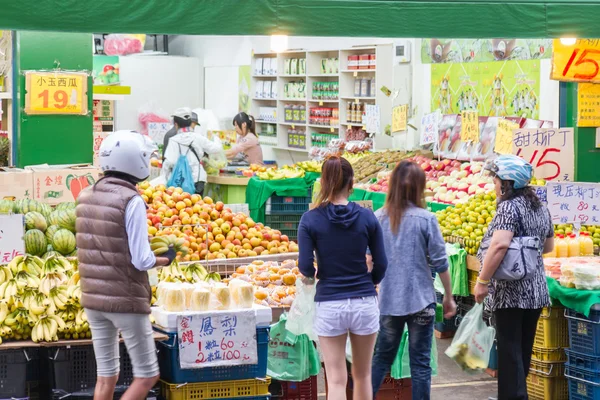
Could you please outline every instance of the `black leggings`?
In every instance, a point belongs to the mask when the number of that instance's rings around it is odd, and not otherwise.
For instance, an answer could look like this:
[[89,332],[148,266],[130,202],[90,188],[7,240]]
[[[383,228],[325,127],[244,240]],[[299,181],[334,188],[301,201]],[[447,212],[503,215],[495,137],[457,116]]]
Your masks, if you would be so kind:
[[494,312],[496,327],[496,333],[498,349],[498,400],[528,400],[526,378],[529,372],[532,350],[535,338],[538,320],[542,309],[522,309],[510,308],[508,309],[499,309]]

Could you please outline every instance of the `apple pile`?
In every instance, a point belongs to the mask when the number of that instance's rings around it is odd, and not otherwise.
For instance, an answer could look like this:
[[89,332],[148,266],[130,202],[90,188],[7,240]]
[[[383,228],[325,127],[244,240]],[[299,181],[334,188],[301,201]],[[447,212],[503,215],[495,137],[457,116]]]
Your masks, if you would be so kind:
[[480,162],[467,163],[461,163],[457,168],[451,167],[449,175],[439,177],[437,181],[429,180],[426,185],[427,190],[432,191],[434,195],[426,197],[426,201],[433,201],[448,204],[455,204],[466,201],[472,196],[489,192],[494,189],[493,181],[489,176],[485,176],[480,173],[483,166]]
[[247,257],[294,252],[298,252],[298,245],[280,232],[255,222],[244,213],[234,213],[220,201],[214,202],[212,198],[184,192],[182,188],[165,187],[165,185],[151,186],[149,182],[143,182],[138,185],[138,190],[148,206],[147,213],[148,233],[150,237],[170,235],[185,239],[184,246],[190,250],[186,255],[178,254],[179,261],[192,261]]

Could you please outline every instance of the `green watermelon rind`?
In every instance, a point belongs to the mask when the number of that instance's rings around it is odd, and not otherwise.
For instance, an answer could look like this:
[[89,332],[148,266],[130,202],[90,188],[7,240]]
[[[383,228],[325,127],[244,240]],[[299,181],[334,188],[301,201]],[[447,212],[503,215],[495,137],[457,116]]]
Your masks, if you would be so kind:
[[25,214],[25,218],[26,230],[37,229],[41,231],[45,232],[48,226],[47,222],[44,216],[39,212],[35,211],[31,211]]
[[47,247],[47,240],[45,234],[41,230],[33,229],[26,232],[24,238],[26,253],[31,254],[36,256],[40,256],[46,253]]
[[71,253],[75,250],[76,244],[75,235],[70,231],[66,229],[59,229],[54,235],[52,243],[54,250],[64,255]]

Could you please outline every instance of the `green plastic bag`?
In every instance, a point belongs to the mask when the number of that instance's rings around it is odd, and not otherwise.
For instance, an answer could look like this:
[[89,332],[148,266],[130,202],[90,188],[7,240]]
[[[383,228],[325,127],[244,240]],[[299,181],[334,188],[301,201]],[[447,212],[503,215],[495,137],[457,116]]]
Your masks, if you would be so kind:
[[[405,328],[401,341],[398,353],[394,362],[391,368],[391,377],[394,379],[403,379],[411,377],[410,368],[408,329]],[[432,369],[432,376],[437,376],[438,371],[437,352],[437,346],[435,336],[432,337],[431,356],[430,365]]]
[[269,344],[269,348],[267,364],[267,375],[274,379],[282,381],[300,382],[319,374],[321,366],[318,353],[313,343],[306,334],[295,336],[285,329],[287,315],[283,314],[280,318],[280,321],[271,326]]

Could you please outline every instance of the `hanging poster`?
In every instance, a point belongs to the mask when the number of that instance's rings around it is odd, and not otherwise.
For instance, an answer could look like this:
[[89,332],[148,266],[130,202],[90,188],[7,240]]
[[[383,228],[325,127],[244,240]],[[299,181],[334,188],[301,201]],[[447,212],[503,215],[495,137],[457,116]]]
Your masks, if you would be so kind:
[[92,73],[93,81],[95,86],[108,85],[118,85],[120,82],[120,77],[119,56],[95,55],[93,57],[93,69]]
[[393,108],[392,113],[392,132],[399,132],[406,131],[407,127],[407,115],[408,105],[400,105]]
[[443,115],[460,113],[465,110],[477,110],[480,116],[497,116],[502,117],[511,116],[537,119],[539,115],[540,69],[540,60],[529,60],[527,61],[516,61],[472,63],[437,64],[431,65],[431,110],[439,110]]
[[534,174],[537,179],[564,181],[572,181],[574,178],[574,133],[573,128],[556,128],[552,129],[517,129],[513,131],[513,154],[521,157],[530,163],[534,168]]
[[600,127],[600,84],[590,83],[578,83],[578,103],[577,126],[582,127]]
[[552,39],[512,39],[502,38],[500,39],[422,39],[421,44],[421,59],[423,64],[434,63],[458,63],[515,60],[530,60],[534,59],[551,58]]
[[552,219],[555,224],[563,224],[570,223],[595,225],[600,224],[600,185],[591,183],[567,182],[562,183],[556,182],[549,182],[547,186],[547,198],[548,206]]
[[422,117],[421,124],[420,145],[424,145],[428,144],[433,143],[437,140],[437,137],[441,119],[441,114],[439,110],[433,113],[427,114]]
[[239,66],[239,83],[239,89],[238,112],[244,112],[249,113],[251,105],[250,89],[251,85],[251,65],[245,65],[243,66]]

